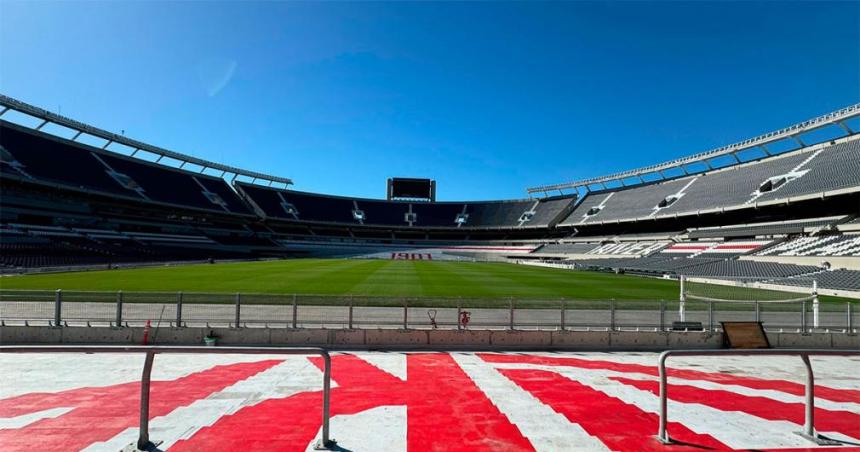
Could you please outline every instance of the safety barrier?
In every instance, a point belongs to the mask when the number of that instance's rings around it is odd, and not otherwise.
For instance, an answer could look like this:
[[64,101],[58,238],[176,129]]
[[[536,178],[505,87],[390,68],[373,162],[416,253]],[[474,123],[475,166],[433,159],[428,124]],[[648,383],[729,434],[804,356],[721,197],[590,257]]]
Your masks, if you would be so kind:
[[667,430],[668,414],[668,395],[666,362],[669,357],[683,356],[800,356],[806,368],[805,397],[805,419],[803,430],[797,433],[801,436],[819,445],[841,445],[841,442],[819,435],[814,429],[814,375],[809,356],[813,355],[832,356],[860,356],[860,350],[815,350],[763,349],[741,350],[669,350],[662,353],[659,358],[659,422],[657,439],[664,444],[670,444],[674,442],[669,435]]
[[331,363],[330,354],[322,348],[220,347],[216,348],[202,347],[119,346],[0,346],[0,353],[145,353],[145,360],[141,380],[139,435],[136,444],[131,445],[142,451],[156,450],[160,442],[149,440],[149,413],[150,379],[155,355],[169,353],[226,354],[304,355],[320,355],[324,361],[322,419],[322,438],[314,447],[318,450],[334,450],[336,446],[335,441],[330,438],[329,424],[330,410]]
[[722,321],[760,321],[768,331],[857,333],[859,303],[821,302],[819,315],[813,316],[813,304],[803,301],[792,303],[695,301],[689,300],[684,303],[683,318],[680,314],[680,301],[652,300],[589,300],[494,298],[432,298],[233,293],[152,292],[101,292],[58,290],[6,290],[0,290],[0,325],[143,326],[149,321],[155,326],[320,328],[369,329],[451,329],[546,330],[669,331],[677,321],[694,322],[707,332],[720,331]]

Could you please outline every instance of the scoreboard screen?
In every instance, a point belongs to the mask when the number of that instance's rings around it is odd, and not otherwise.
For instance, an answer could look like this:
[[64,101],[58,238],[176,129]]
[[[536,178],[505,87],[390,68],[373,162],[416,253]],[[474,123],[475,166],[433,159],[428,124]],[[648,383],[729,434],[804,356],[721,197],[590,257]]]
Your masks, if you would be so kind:
[[428,201],[435,201],[435,181],[430,179],[402,178],[388,178],[388,200],[404,199]]

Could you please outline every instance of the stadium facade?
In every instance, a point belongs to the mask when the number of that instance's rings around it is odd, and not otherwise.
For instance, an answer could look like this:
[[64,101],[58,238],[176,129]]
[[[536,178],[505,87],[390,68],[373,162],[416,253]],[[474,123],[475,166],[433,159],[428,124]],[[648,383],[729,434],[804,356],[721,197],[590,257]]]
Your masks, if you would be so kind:
[[369,256],[416,259],[448,257],[532,261],[600,270],[723,278],[781,279],[804,287],[813,278],[822,288],[860,292],[860,136],[854,123],[860,115],[859,104],[752,139],[674,161],[588,180],[531,188],[527,199],[490,201],[418,202],[334,196],[290,190],[293,180],[230,167],[138,142],[3,96],[0,100],[0,182],[1,193],[0,264],[5,274],[36,269],[136,264],[153,262],[312,256]]

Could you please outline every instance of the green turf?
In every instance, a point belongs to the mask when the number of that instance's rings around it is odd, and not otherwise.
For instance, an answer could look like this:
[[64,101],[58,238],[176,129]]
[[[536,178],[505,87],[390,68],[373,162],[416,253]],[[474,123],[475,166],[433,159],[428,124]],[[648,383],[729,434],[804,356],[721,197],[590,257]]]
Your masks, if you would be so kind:
[[[337,295],[389,297],[500,299],[512,297],[519,300],[567,300],[678,301],[678,282],[652,278],[498,263],[427,261],[322,259],[296,259],[275,261],[212,264],[14,276],[0,278],[0,290],[29,289],[76,291],[176,292],[268,294]],[[821,297],[825,301],[838,301],[832,297]],[[224,300],[211,302],[230,302],[225,296]]]
[[278,261],[197,265],[18,276],[0,278],[0,289],[53,289],[99,291],[152,291],[227,292],[297,294],[395,296],[416,297],[463,297],[484,298],[513,297],[523,299],[559,298],[597,300],[677,300],[677,283],[664,280],[590,272],[584,272],[496,263],[404,261],[388,260],[299,259]]

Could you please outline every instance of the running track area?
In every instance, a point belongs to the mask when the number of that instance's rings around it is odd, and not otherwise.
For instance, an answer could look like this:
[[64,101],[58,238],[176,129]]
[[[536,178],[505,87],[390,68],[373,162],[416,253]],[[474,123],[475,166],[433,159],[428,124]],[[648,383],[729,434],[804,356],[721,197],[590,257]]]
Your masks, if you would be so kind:
[[[815,422],[821,434],[855,443],[856,447],[815,447],[796,434],[803,422],[803,367],[799,358],[779,357],[673,358],[670,362],[669,433],[682,443],[666,447],[653,438],[657,429],[657,354],[649,353],[381,353],[333,354],[331,432],[343,451],[495,451],[804,450],[860,450],[860,360],[849,358],[812,358],[817,377]],[[165,441],[160,448],[181,451],[311,450],[320,434],[322,372],[320,359],[300,356],[280,357],[225,355],[158,355],[153,372],[150,437]],[[31,450],[119,450],[136,440],[141,355],[57,355],[0,355],[0,448],[5,452]]]

